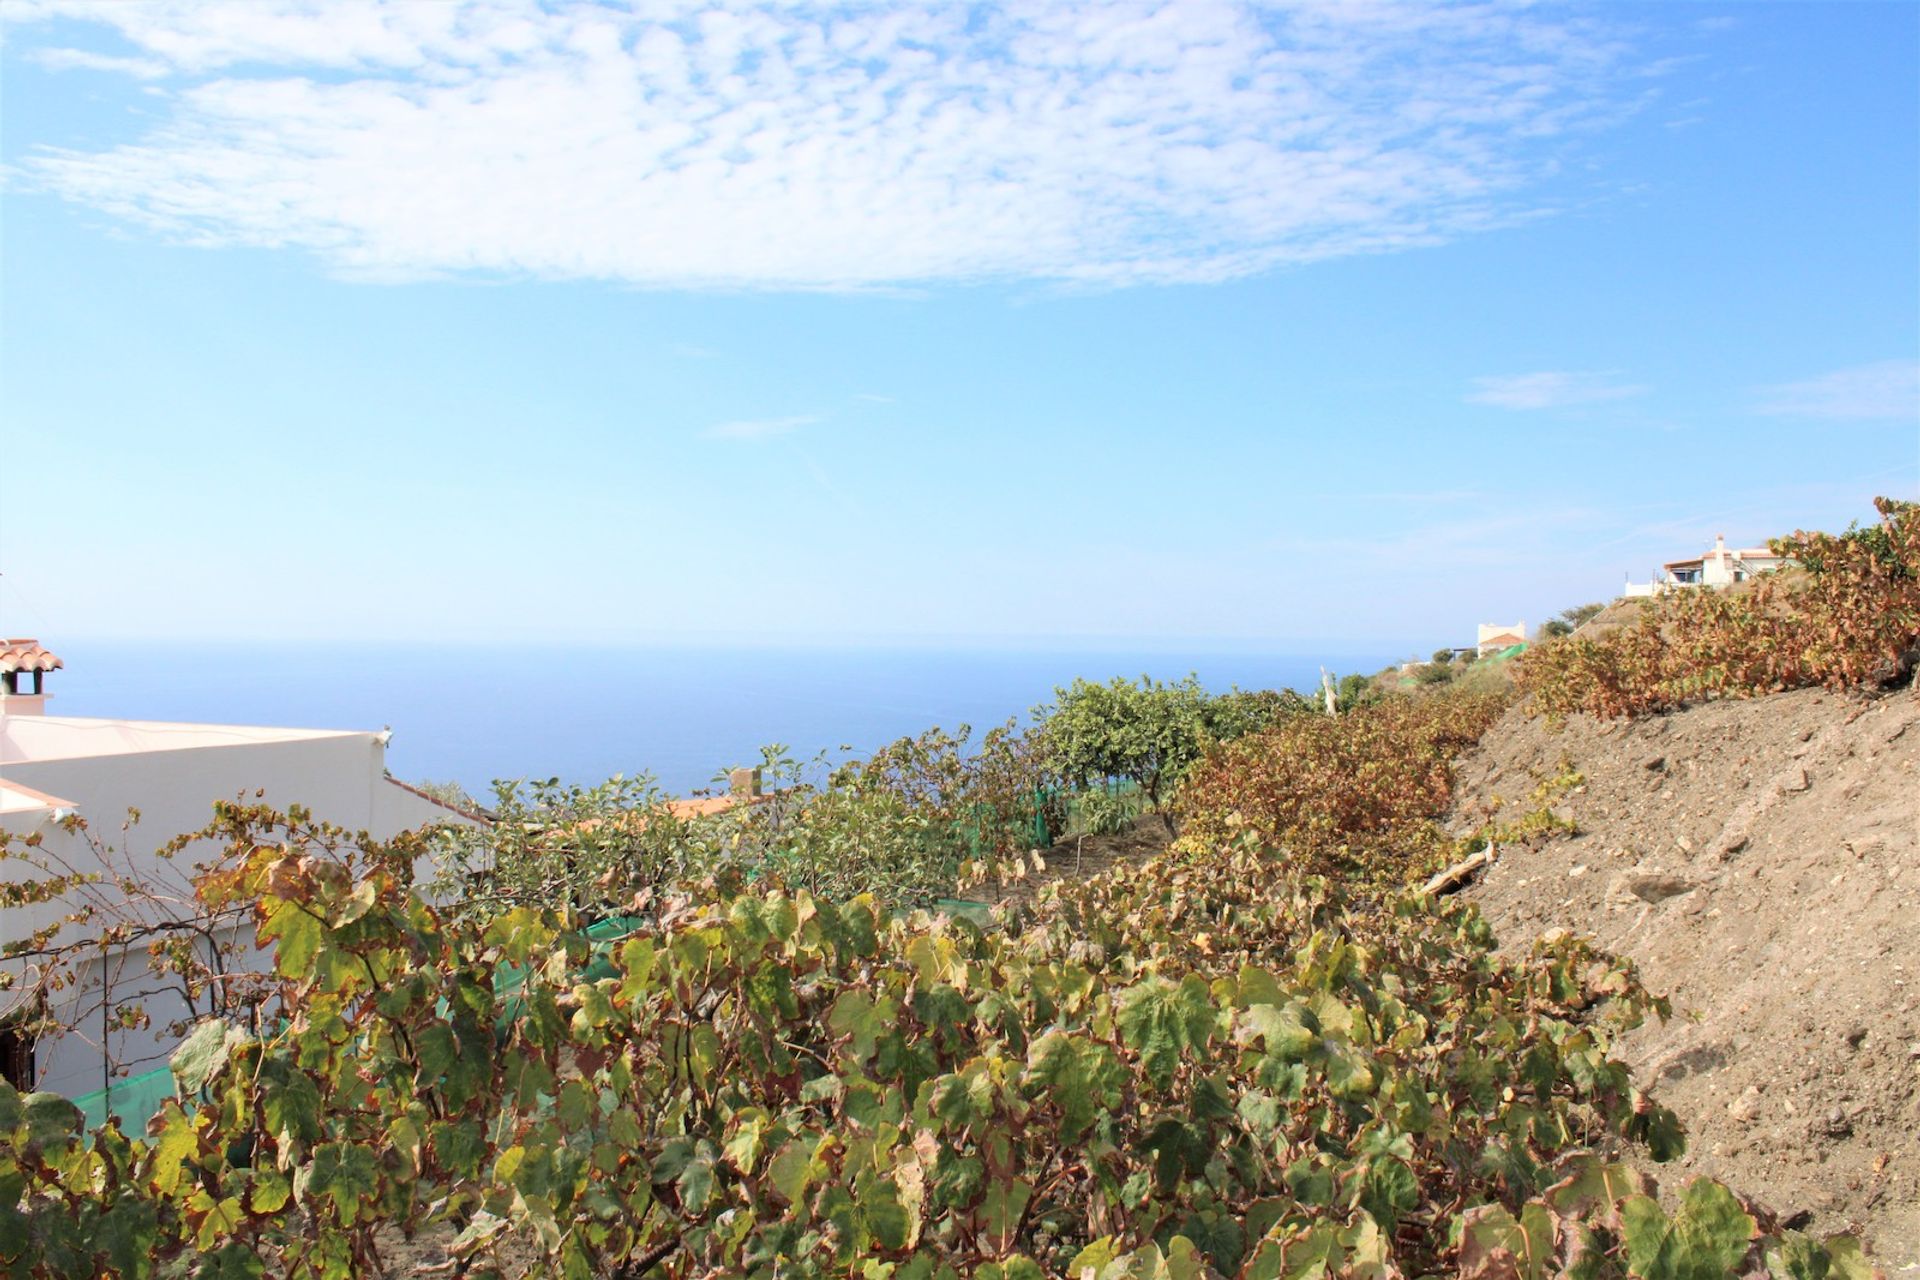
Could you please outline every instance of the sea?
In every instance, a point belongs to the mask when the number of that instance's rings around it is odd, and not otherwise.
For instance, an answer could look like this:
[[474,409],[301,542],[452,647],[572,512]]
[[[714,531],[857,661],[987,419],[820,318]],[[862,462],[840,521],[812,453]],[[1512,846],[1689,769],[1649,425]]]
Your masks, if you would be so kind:
[[1338,674],[1379,671],[1389,654],[1235,651],[1158,651],[704,646],[599,647],[228,644],[101,641],[60,644],[66,667],[49,677],[49,714],[294,727],[392,731],[387,767],[404,781],[458,784],[485,803],[495,780],[548,779],[591,785],[617,775],[648,776],[673,795],[711,787],[729,766],[758,763],[763,747],[780,743],[797,759],[858,755],[931,727],[984,729],[1012,718],[1028,723],[1033,709],[1074,678],[1197,676],[1209,690],[1317,687],[1322,666]]

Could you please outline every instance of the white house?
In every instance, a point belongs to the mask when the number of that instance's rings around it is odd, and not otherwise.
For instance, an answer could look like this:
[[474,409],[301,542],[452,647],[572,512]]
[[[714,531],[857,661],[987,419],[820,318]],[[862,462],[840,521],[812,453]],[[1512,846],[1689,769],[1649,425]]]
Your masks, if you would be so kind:
[[1482,623],[1478,625],[1476,647],[1477,655],[1483,657],[1526,642],[1526,624],[1524,620],[1512,625]]
[[1624,598],[1653,596],[1685,586],[1706,586],[1723,587],[1782,567],[1790,561],[1766,547],[1729,549],[1723,535],[1716,535],[1714,546],[1701,556],[1666,563],[1650,582],[1638,584],[1627,581],[1622,594]]
[[[61,871],[107,873],[107,887],[129,874],[154,893],[189,898],[192,849],[170,861],[155,857],[156,848],[208,824],[214,802],[255,796],[280,808],[299,803],[319,819],[382,839],[423,825],[478,821],[388,777],[384,763],[388,733],[64,717],[46,714],[45,677],[63,663],[31,639],[0,641],[0,829],[15,839],[39,835],[33,855]],[[165,1026],[192,1013],[178,994],[151,997],[142,1002],[152,1022],[143,1029],[115,1025],[115,1009],[147,983],[145,946],[107,948],[81,972],[77,983],[49,997],[57,1020],[77,1029],[50,1041],[30,1042],[18,1027],[21,1005],[37,987],[32,959],[0,960],[14,984],[0,993],[0,1067],[14,1084],[78,1096],[111,1088],[116,1080],[164,1065],[174,1043]],[[70,901],[0,908],[0,942],[20,942],[73,909]],[[0,862],[0,881],[33,879],[20,861]],[[88,832],[70,830],[69,814],[84,818]],[[139,810],[138,824],[126,826],[129,810]],[[94,886],[95,899],[112,888]]]

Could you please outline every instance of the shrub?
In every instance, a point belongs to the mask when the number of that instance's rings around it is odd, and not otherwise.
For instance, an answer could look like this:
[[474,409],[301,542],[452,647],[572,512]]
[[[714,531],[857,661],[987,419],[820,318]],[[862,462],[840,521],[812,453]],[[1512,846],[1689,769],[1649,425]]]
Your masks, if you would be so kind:
[[[1384,696],[1382,690],[1372,677],[1354,673],[1343,677],[1337,683],[1336,706],[1337,712],[1344,713],[1378,701]],[[1311,711],[1311,706],[1300,700],[1300,709]],[[1231,740],[1223,737],[1221,741]]]
[[1179,800],[1189,843],[1202,848],[1249,831],[1299,872],[1353,875],[1400,882],[1429,868],[1442,843],[1436,822],[1452,804],[1452,758],[1484,732],[1507,704],[1502,694],[1447,693],[1425,696],[1395,695],[1341,717],[1299,716],[1213,752],[1191,773]]
[[1234,691],[1211,698],[1194,676],[1164,684],[1143,675],[1137,683],[1117,678],[1104,685],[1080,679],[1057,691],[1054,703],[1036,708],[1047,767],[1081,790],[1111,780],[1126,779],[1138,785],[1172,834],[1174,822],[1166,806],[1180,778],[1213,742],[1235,739],[1307,708],[1305,700],[1292,693]]
[[480,918],[491,918],[512,907],[564,905],[590,919],[618,913],[635,894],[656,891],[677,880],[705,873],[724,852],[717,832],[677,817],[652,778],[617,777],[595,787],[564,785],[557,779],[496,783],[493,821],[485,826],[447,828],[436,836],[437,896]]
[[[1314,710],[1312,702],[1293,690],[1241,690],[1236,688],[1206,700],[1201,709],[1203,726],[1207,736],[1212,742],[1226,742],[1266,728],[1284,717]],[[1340,682],[1343,697],[1350,681],[1364,681],[1365,677],[1351,676]]]
[[992,862],[1047,845],[1066,828],[1066,796],[1046,765],[1037,733],[1007,724],[975,738],[967,725],[952,735],[938,728],[887,745],[870,756],[828,771],[824,759],[796,762],[780,745],[766,748],[760,765],[770,789],[755,802],[710,812],[691,812],[668,800],[648,778],[618,778],[597,787],[562,786],[557,780],[497,785],[495,821],[488,826],[451,829],[439,836],[437,894],[489,919],[512,907],[565,904],[588,919],[623,915],[637,895],[655,895],[667,885],[730,867],[746,874],[776,873],[793,886],[836,897],[866,892],[893,906],[925,905],[952,891],[970,862]]
[[718,843],[732,851],[730,860],[757,874],[774,873],[791,886],[838,899],[868,892],[889,906],[923,906],[952,891],[970,863],[995,862],[1050,844],[1065,828],[1066,806],[1057,777],[1047,766],[1040,737],[1009,722],[975,738],[968,725],[951,734],[937,728],[893,742],[867,758],[844,764],[817,786],[784,762],[774,775],[786,782],[766,803],[734,809],[686,824],[694,843]]
[[1599,601],[1573,607],[1563,611],[1555,618],[1544,623],[1541,628],[1541,637],[1545,639],[1558,638],[1568,636],[1604,611],[1607,606]]
[[865,760],[840,769],[830,781],[830,787],[864,793],[891,792],[916,811],[952,826],[959,834],[959,847],[968,857],[997,857],[1021,853],[1049,843],[1065,826],[1065,804],[1059,794],[1062,780],[1048,758],[1048,743],[1038,729],[1020,729],[1011,721],[986,731],[975,744],[970,726],[962,725],[954,735],[935,728],[915,737],[902,738]]

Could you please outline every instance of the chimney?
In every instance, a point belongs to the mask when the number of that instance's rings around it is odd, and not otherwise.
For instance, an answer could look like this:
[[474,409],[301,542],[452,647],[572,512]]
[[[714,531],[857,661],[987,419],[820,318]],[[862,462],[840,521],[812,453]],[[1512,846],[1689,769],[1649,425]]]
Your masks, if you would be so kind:
[[45,691],[44,678],[47,672],[64,666],[63,661],[32,638],[8,638],[0,641],[0,715],[43,715],[48,695]]
[[762,794],[762,778],[761,769],[757,767],[741,767],[732,769],[729,773],[729,794],[735,797],[752,799]]

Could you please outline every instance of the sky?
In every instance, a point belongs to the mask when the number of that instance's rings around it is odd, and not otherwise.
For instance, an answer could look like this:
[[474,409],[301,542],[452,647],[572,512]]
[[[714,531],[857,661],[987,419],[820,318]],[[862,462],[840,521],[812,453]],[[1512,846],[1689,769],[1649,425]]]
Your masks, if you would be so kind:
[[976,5],[332,3],[9,0],[0,10],[0,631],[49,639],[1186,647],[1419,649],[1470,642],[1476,622],[1543,619],[1707,546],[1872,518],[1872,497],[1920,487],[1920,5],[1890,4]]

